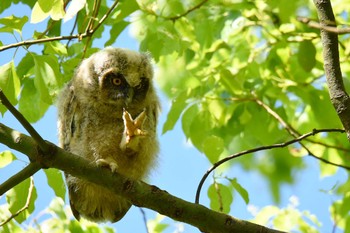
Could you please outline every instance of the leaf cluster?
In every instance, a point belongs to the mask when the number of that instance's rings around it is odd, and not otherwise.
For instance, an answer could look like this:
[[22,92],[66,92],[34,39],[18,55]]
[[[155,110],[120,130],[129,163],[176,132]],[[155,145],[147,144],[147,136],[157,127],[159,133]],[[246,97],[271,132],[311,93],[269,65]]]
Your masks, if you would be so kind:
[[[6,36],[0,38],[0,51],[7,60],[0,66],[0,87],[9,99],[31,123],[38,121],[53,104],[60,89],[73,76],[75,67],[98,48],[111,45],[124,47],[116,42],[120,34],[128,28],[140,42],[140,50],[151,53],[156,63],[158,84],[172,101],[162,133],[170,131],[179,122],[187,139],[213,164],[234,153],[244,150],[283,142],[297,137],[316,128],[341,128],[342,126],[330,101],[324,74],[319,30],[312,28],[297,20],[297,16],[305,16],[311,19],[317,18],[312,2],[304,0],[272,0],[262,1],[240,0],[202,0],[180,1],[123,0],[110,3],[105,0],[90,1],[72,0],[58,0],[51,3],[41,0],[13,0],[0,3],[0,13],[5,14],[8,9],[25,9],[32,13],[23,15],[15,12],[0,18],[0,34]],[[344,166],[348,165],[347,155],[350,150],[349,144],[345,137],[323,132],[301,143],[278,149],[259,152],[237,158],[219,171],[224,172],[237,165],[248,171],[257,171],[269,184],[274,201],[279,202],[282,184],[294,184],[296,173],[307,168],[303,158],[309,155]],[[248,205],[249,193],[235,177],[218,177],[216,173],[207,191],[213,210],[229,213],[234,193],[239,194]],[[274,216],[274,226],[294,230],[281,223],[291,215],[302,232],[313,232],[318,223],[311,216],[291,208],[283,210],[268,207],[261,212],[265,219],[256,218],[259,223],[267,223],[267,216]],[[35,187],[27,180],[8,194],[9,209],[13,215],[25,205],[27,209],[15,218],[20,223],[33,211],[36,194]],[[346,183],[335,190],[343,197],[332,206],[331,212],[341,228],[350,229],[348,213],[349,185]],[[342,70],[345,86],[349,87],[350,66],[347,61],[350,54],[350,40],[346,34],[339,37]],[[64,198],[62,176],[55,170],[46,170],[47,181],[58,197]],[[339,0],[333,0],[333,7],[338,23],[345,25],[348,19],[349,5]],[[331,176],[337,173],[338,167],[321,162],[321,176]],[[1,152],[1,166],[5,166],[16,159],[10,151]],[[154,220],[155,227],[165,228],[160,219]],[[30,202],[17,204],[18,199],[27,200],[30,195]],[[7,109],[0,104],[0,111],[3,115]],[[313,220],[309,225],[305,217]]]

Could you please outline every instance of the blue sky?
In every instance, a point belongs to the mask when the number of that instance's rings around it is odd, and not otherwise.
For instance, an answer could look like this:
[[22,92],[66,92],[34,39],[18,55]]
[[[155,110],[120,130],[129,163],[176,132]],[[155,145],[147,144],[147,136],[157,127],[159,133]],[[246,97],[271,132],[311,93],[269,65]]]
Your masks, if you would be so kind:
[[[149,183],[153,184],[180,198],[190,201],[194,201],[197,185],[203,175],[210,165],[207,159],[187,142],[178,123],[172,131],[159,136],[161,147],[158,166],[150,177]],[[307,210],[317,215],[322,224],[322,232],[331,232],[333,225],[330,219],[328,207],[331,202],[335,201],[338,197],[326,195],[322,190],[330,190],[337,182],[342,183],[346,178],[345,171],[339,171],[336,179],[320,178],[318,161],[305,156],[307,168],[300,173],[295,173],[296,185],[292,187],[284,185],[282,191],[280,207],[287,207],[290,197],[295,196],[299,199],[299,210]],[[246,172],[241,169],[237,162],[233,161],[233,166],[225,175],[232,178],[236,177],[241,185],[248,190],[250,197],[250,205],[259,208],[274,204],[271,197],[268,184],[255,172]],[[42,120],[34,124],[35,129],[47,140],[57,144],[56,115],[56,107],[51,107]],[[133,207],[121,221],[111,225],[121,232],[145,232],[141,213],[138,208]],[[54,194],[47,185],[42,170],[33,177],[37,188],[38,196],[36,203],[36,210],[33,215],[34,219],[50,202]],[[247,211],[247,206],[241,197],[235,193],[234,202],[231,207],[231,215],[238,218],[249,220],[253,216]],[[5,180],[25,166],[27,162],[26,156],[15,153],[20,160],[0,170],[0,183]],[[128,31],[125,31],[114,44],[115,47],[124,47],[138,51],[138,42],[129,35]],[[12,49],[0,54],[0,65],[7,63],[14,57],[17,63],[23,55],[23,49],[16,50]],[[158,90],[162,104],[162,110],[158,132],[160,132],[170,106],[170,101]],[[0,122],[21,132],[25,132],[16,120],[7,112],[4,117],[0,117]],[[19,16],[23,14],[30,15],[28,7],[14,7],[0,15],[0,17],[8,16],[13,14]],[[201,204],[209,206],[206,191],[212,176],[209,176],[202,190],[201,197]],[[29,39],[33,32],[33,28],[26,26],[23,36],[24,39]],[[13,35],[9,35],[1,39],[4,44],[14,43]],[[171,224],[167,232],[174,232],[178,223],[168,220],[164,221]],[[199,232],[194,228],[184,224],[184,232]],[[146,210],[147,219],[152,219],[156,216],[154,211]],[[6,146],[0,145],[0,151],[7,150]],[[4,195],[0,199],[0,204],[5,202]],[[94,46],[102,48],[103,44],[98,43]],[[29,49],[35,51],[35,45]]]

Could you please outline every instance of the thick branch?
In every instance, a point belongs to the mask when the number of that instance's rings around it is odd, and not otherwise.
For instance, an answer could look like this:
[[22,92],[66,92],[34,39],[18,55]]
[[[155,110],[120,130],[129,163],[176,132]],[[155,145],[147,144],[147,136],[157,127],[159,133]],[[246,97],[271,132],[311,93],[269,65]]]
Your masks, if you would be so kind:
[[323,49],[324,67],[331,100],[332,103],[344,127],[347,134],[349,141],[350,139],[350,99],[346,91],[343,83],[342,76],[339,59],[338,40],[338,35],[322,28],[327,27],[336,27],[335,18],[333,13],[331,4],[330,0],[313,0],[316,6],[321,27],[321,34]]
[[111,173],[108,169],[101,168],[83,158],[70,153],[52,144],[51,146],[52,150],[50,155],[41,155],[36,149],[36,142],[30,137],[20,133],[0,123],[0,142],[14,149],[27,155],[31,161],[39,161],[43,167],[51,167],[59,169],[74,176],[84,179],[108,188],[118,195],[130,200],[134,205],[151,209],[176,220],[190,224],[208,233],[211,232],[255,232],[277,233],[281,231],[271,229],[246,221],[237,219],[225,214],[213,211],[201,205],[188,202],[171,195],[165,191],[161,190],[155,186],[149,185],[141,181],[132,180],[115,173]]

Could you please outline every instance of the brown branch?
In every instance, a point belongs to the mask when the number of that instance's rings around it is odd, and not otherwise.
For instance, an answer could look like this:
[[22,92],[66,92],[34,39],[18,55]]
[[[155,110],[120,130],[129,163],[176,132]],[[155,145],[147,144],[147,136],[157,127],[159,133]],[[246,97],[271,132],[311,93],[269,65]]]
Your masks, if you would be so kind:
[[[341,129],[314,129],[313,131],[302,135],[289,141],[282,143],[275,144],[267,146],[263,146],[243,151],[236,153],[224,158],[213,164],[213,166],[209,169],[207,171],[203,176],[197,188],[196,195],[195,203],[199,203],[199,201],[201,189],[206,179],[211,172],[224,163],[230,160],[240,157],[244,155],[249,154],[260,151],[273,149],[276,148],[283,148],[288,146],[297,142],[299,142],[311,136],[313,136],[319,133],[326,132],[337,132],[344,133],[345,131]],[[350,167],[343,165],[330,162],[322,158],[316,157],[319,159],[329,164],[344,168],[345,169],[350,171]]]
[[175,21],[180,18],[183,17],[197,9],[198,9],[208,1],[209,0],[204,0],[201,2],[189,9],[185,12],[179,15],[170,17],[164,17],[164,19],[166,19],[170,20]]
[[37,143],[37,144],[42,151],[46,152],[50,149],[49,148],[47,144],[44,140],[39,134],[25,118],[10,102],[4,94],[1,88],[0,91],[0,103],[2,103],[13,115],[22,125],[27,131],[34,139]]
[[125,177],[117,173],[113,173],[108,169],[97,166],[84,158],[68,152],[52,144],[51,147],[53,149],[50,154],[43,155],[34,150],[36,143],[31,137],[20,133],[0,123],[0,143],[4,144],[13,149],[27,155],[31,161],[37,161],[44,167],[50,167],[58,169],[74,176],[100,185],[109,189],[117,195],[121,196],[131,201],[135,206],[148,208],[167,216],[175,220],[187,223],[207,233],[225,232],[240,232],[253,233],[258,232],[275,233],[282,232],[246,221],[237,219],[231,216],[211,210],[201,205],[188,202],[171,195],[165,191],[159,189],[158,187],[149,185],[141,181],[134,180]]
[[297,19],[300,22],[305,24],[311,28],[320,29],[324,30],[328,32],[340,35],[342,34],[346,34],[350,33],[350,28],[336,28],[334,22],[329,22],[329,23],[334,25],[334,26],[321,25],[320,23],[314,21],[309,18],[298,16]]
[[[295,138],[299,137],[301,135],[298,131],[285,121],[284,121],[280,115],[263,102],[257,98],[256,97],[255,101],[257,104],[261,106],[283,126],[289,134]],[[338,165],[334,163],[317,156],[313,153],[311,151],[304,143],[300,142],[298,143],[307,151],[308,155],[323,162],[328,164],[337,166]],[[308,141],[317,144],[327,147],[331,147],[334,148],[345,151],[345,148],[341,148],[323,143],[315,141],[309,139],[305,139],[305,141]]]
[[24,206],[14,214],[13,214],[3,222],[1,224],[0,222],[0,227],[4,225],[10,221],[24,211],[29,208],[30,202],[31,200],[34,187],[33,177],[32,179],[31,177],[30,182],[31,180],[30,185],[28,193],[27,200]]
[[342,76],[339,59],[338,40],[338,35],[330,32],[324,29],[323,27],[336,27],[335,23],[335,19],[332,8],[330,0],[313,0],[316,7],[321,27],[321,36],[323,48],[324,67],[331,101],[342,123],[347,134],[348,140],[350,140],[350,99],[346,91],[343,83]]
[[4,194],[4,193],[12,188],[21,182],[25,180],[33,175],[37,172],[42,168],[39,163],[34,162],[32,163],[31,163],[19,172],[14,175],[4,182],[5,183],[0,184],[0,196]]

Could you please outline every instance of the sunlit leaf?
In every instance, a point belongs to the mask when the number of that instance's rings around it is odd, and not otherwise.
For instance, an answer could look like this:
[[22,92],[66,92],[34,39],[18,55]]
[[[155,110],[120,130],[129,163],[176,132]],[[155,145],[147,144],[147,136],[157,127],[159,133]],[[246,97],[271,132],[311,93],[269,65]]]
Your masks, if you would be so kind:
[[[30,22],[34,24],[37,23],[38,23],[44,20],[50,15],[49,11],[45,11],[45,9],[42,9],[41,5],[40,5],[39,1],[37,1],[34,6],[32,10],[31,18]],[[44,6],[46,5],[51,7],[51,4],[43,4]]]
[[[0,87],[4,93],[5,95],[13,105],[17,105],[17,98],[20,92],[20,81],[15,69],[15,66],[13,61],[1,66],[0,69]],[[0,111],[3,115],[6,110],[7,110],[1,103],[0,106]]]
[[208,196],[210,200],[210,208],[216,211],[222,212],[225,213],[229,213],[230,211],[230,207],[233,200],[233,195],[229,188],[226,186],[222,184],[218,183],[214,183],[209,186],[208,191]]
[[49,186],[52,188],[55,193],[56,196],[62,198],[63,201],[65,198],[66,191],[65,184],[63,179],[62,172],[58,170],[53,168],[48,168],[50,169],[45,169],[44,171],[46,175]]
[[0,168],[2,168],[6,166],[12,162],[13,161],[17,159],[15,155],[10,151],[2,151],[4,152],[0,152]]
[[241,186],[242,185],[238,183],[237,178],[233,178],[235,179],[230,179],[231,184],[237,192],[238,192],[245,202],[247,205],[249,202],[249,194],[246,189],[245,189]]
[[187,94],[186,92],[181,92],[177,97],[172,100],[171,108],[167,116],[167,119],[163,126],[162,134],[166,133],[167,131],[172,130],[176,123],[179,117],[183,110],[186,106]]
[[33,183],[32,179],[29,178],[17,185],[6,193],[6,199],[9,205],[9,210],[10,210],[12,214],[16,214],[18,211],[22,211],[20,213],[15,219],[20,223],[26,220],[30,214],[34,211],[34,203],[37,197],[36,189]]
[[37,90],[40,94],[41,100],[48,104],[52,104],[53,98],[57,95],[59,90],[62,85],[62,80],[57,58],[52,55],[45,55],[41,56],[35,55],[34,57],[35,67],[34,71],[35,75],[34,83]]
[[313,43],[312,42],[307,40],[308,41],[303,41],[299,44],[298,57],[299,64],[303,67],[305,71],[309,72],[312,70],[316,63],[315,54],[316,56],[316,49]]
[[85,5],[86,4],[86,0],[72,0],[69,5],[67,11],[66,9],[66,13],[64,17],[64,22],[68,21],[74,17]]
[[151,220],[150,219],[147,223],[148,230],[153,233],[161,233],[170,226],[168,224],[161,222],[164,220],[165,216],[158,214],[157,214],[155,219]]
[[203,142],[203,143],[202,147],[203,151],[211,163],[213,163],[217,162],[221,153],[223,152],[224,148],[224,144],[223,139],[214,135],[209,135]]
[[23,87],[21,95],[19,102],[19,110],[25,117],[29,122],[33,123],[41,119],[49,107],[50,105],[43,101],[41,98],[40,92],[37,90],[34,84],[34,80],[32,79],[26,79],[23,83]]
[[0,32],[7,32],[12,33],[15,31],[21,34],[22,34],[22,29],[24,25],[28,20],[28,18],[27,16],[23,16],[22,18],[17,17],[13,15],[11,16],[0,18],[0,25],[5,25],[0,28]]

